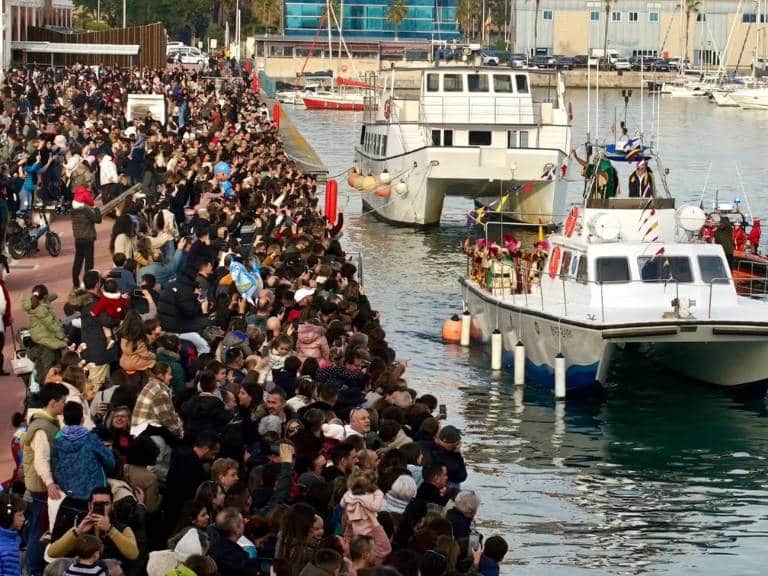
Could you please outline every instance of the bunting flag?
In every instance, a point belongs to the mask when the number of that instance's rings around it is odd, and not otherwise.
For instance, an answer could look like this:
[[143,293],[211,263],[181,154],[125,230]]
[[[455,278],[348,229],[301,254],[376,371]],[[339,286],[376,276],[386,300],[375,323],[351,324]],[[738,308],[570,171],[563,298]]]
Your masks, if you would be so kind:
[[495,210],[498,213],[502,212],[505,204],[506,204],[509,198],[509,194],[505,195],[498,201],[498,205]]
[[641,143],[640,138],[631,138],[625,143],[624,150],[625,158],[627,161],[631,161],[640,157],[642,151],[642,147]]
[[652,262],[659,256],[661,256],[665,254],[665,248],[663,245],[659,250],[658,249],[652,258],[651,258],[650,262]]
[[653,208],[647,217],[640,223],[638,227],[638,231],[642,230],[644,226],[648,223],[651,218],[655,217],[655,208]]
[[242,263],[233,260],[230,265],[230,274],[238,291],[244,299],[253,304],[258,299],[258,294],[263,287],[263,282],[257,266],[253,272],[248,270]]

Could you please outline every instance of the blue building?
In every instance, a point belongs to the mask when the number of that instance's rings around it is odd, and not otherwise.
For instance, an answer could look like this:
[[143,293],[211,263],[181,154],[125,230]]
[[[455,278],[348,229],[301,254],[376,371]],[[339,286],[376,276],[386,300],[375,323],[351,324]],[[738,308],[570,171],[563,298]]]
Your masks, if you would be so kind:
[[[456,8],[457,0],[406,0],[409,15],[400,26],[397,34],[399,39],[448,40],[459,39],[458,25],[456,21]],[[395,29],[386,16],[389,4],[388,0],[347,0],[341,2],[343,15],[342,29],[345,38],[393,40],[395,36]],[[285,0],[285,36],[313,36],[320,25],[326,6],[326,0]],[[334,28],[334,36],[338,36],[338,30]]]

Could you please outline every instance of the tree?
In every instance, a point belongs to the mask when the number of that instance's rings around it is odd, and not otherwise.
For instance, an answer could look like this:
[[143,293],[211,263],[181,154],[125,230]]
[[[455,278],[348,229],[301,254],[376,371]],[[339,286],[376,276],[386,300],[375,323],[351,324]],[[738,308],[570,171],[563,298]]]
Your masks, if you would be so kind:
[[405,21],[408,15],[408,9],[405,0],[391,0],[386,11],[386,17],[388,22],[394,26],[395,30],[395,40],[399,40],[398,34],[400,25]]
[[618,0],[604,0],[605,12],[604,38],[603,47],[603,52],[602,57],[606,59],[608,55],[607,51],[608,31],[609,23],[611,19],[611,15],[612,9]]
[[268,30],[276,27],[280,21],[283,9],[282,0],[254,0],[252,4],[252,13],[259,21],[264,28]]
[[457,0],[456,17],[459,27],[468,39],[470,39],[472,23],[477,14],[479,8],[478,4],[478,0]]
[[684,67],[686,59],[688,58],[689,43],[690,23],[691,15],[695,13],[698,14],[702,3],[701,0],[687,0],[685,4],[686,19],[686,23],[684,41],[684,52],[682,56],[681,69]]

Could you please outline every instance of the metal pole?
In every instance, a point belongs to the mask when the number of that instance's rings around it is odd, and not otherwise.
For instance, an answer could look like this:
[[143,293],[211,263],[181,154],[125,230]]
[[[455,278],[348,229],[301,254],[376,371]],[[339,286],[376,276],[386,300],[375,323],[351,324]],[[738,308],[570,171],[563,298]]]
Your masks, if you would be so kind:
[[122,28],[126,28],[127,27],[126,22],[126,0],[122,0],[122,13],[123,15]]

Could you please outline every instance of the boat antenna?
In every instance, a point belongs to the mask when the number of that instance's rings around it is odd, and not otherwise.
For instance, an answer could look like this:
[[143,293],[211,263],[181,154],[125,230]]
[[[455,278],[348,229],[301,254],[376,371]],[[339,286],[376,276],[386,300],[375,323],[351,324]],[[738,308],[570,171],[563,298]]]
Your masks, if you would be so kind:
[[643,143],[644,119],[644,88],[645,90],[644,81],[644,56],[641,50],[640,61],[640,127],[640,134],[641,146]]
[[738,161],[736,164],[736,169],[743,197],[746,204],[750,220],[754,220],[749,198],[746,192],[741,172]]
[[599,91],[600,69],[600,57],[597,58],[596,73],[595,103],[595,143],[597,144],[599,141]]
[[712,163],[711,160],[708,165],[708,167],[705,179],[700,198],[700,203],[699,203],[703,208],[704,196],[707,188],[710,175],[711,171]]

